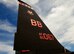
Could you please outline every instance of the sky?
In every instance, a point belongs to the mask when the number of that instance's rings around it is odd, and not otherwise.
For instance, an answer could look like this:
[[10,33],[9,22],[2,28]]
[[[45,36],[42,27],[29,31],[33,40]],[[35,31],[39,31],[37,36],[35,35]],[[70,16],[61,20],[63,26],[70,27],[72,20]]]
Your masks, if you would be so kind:
[[[62,45],[66,48],[71,51],[74,51],[74,0],[21,0],[31,5],[32,7],[38,14],[46,25],[51,31]],[[17,24],[18,8],[18,4],[17,0],[0,0],[0,54],[15,54],[15,51],[13,50],[14,38],[14,33],[16,32],[17,26],[16,28]]]

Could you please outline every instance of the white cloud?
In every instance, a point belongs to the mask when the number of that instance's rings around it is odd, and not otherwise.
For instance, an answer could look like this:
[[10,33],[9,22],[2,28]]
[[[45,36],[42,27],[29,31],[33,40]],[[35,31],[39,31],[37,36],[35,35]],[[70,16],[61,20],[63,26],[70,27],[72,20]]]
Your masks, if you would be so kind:
[[29,3],[27,4],[32,4],[32,5],[36,4],[39,0],[21,0],[23,1]]
[[3,3],[7,5],[7,6],[11,6],[16,5],[17,0],[0,0],[0,3]]
[[13,52],[13,47],[2,42],[0,42],[0,51],[5,52],[7,52],[9,54],[15,54],[14,50]]
[[17,0],[0,0],[0,4],[1,3],[5,4],[8,8],[10,8],[15,11],[19,8],[18,7]]
[[3,30],[8,32],[13,33],[16,31],[16,27],[11,24],[6,20],[2,21],[0,19],[0,30]]
[[[56,37],[57,39],[58,37],[58,39],[61,43],[65,42],[69,42],[68,45],[69,43],[74,44],[74,35],[73,37],[74,33],[74,15],[72,15],[74,8],[73,4],[74,6],[74,0],[55,0],[55,3],[53,0],[53,2],[55,6],[55,7],[52,8],[48,15],[46,20],[44,20],[49,29],[51,30]],[[61,1],[62,1],[62,2],[61,3]]]
[[34,10],[36,10],[38,14],[44,17],[46,16],[53,6],[51,1],[50,3],[50,0],[39,0],[39,2],[34,5],[33,4]]
[[74,35],[74,26],[72,26],[66,30],[68,31],[66,33],[65,31],[64,37],[61,39],[60,40],[61,42],[68,41],[72,43],[70,44],[74,44],[74,38],[73,33]]
[[53,0],[53,4],[56,6],[65,5],[72,5],[74,2],[74,0]]

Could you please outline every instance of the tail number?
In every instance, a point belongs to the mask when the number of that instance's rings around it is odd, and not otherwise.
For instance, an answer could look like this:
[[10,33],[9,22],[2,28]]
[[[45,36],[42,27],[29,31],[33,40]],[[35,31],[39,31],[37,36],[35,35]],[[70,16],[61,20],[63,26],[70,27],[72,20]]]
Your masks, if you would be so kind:
[[33,26],[37,26],[41,28],[42,28],[42,23],[39,21],[32,19],[31,20],[31,25]]
[[47,40],[54,40],[54,38],[52,34],[40,33],[39,34],[40,39]]

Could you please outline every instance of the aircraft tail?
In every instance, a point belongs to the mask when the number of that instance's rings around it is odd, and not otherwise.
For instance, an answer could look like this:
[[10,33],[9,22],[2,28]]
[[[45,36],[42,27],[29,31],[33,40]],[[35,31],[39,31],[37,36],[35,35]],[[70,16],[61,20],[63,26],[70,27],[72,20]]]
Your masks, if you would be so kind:
[[[54,53],[55,54],[56,52],[56,54],[60,53],[58,54],[63,53],[65,53],[64,47],[62,46],[51,32],[40,18],[37,14],[31,7],[31,6],[26,3],[22,1],[18,0],[19,2],[18,16],[17,27],[17,32],[15,34],[14,46],[14,50],[18,51],[22,51],[23,49],[23,51],[27,50],[28,52],[28,50],[33,51],[39,51],[37,52],[41,51],[44,52],[42,51]],[[68,49],[67,51],[69,52]]]

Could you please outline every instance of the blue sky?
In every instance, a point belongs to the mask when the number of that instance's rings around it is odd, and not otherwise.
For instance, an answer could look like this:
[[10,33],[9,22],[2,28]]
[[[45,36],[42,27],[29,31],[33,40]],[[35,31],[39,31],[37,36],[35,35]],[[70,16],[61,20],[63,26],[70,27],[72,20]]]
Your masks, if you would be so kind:
[[[33,8],[39,15],[44,22],[47,26],[52,32],[58,40],[63,46],[71,51],[74,51],[74,35],[73,37],[74,31],[74,0],[34,0],[36,1],[32,0],[22,0],[30,4]],[[14,51],[13,50],[14,36],[14,32],[15,34],[17,27],[16,29],[17,22],[18,8],[18,4],[16,0],[0,0],[0,54],[13,54],[16,52]]]

